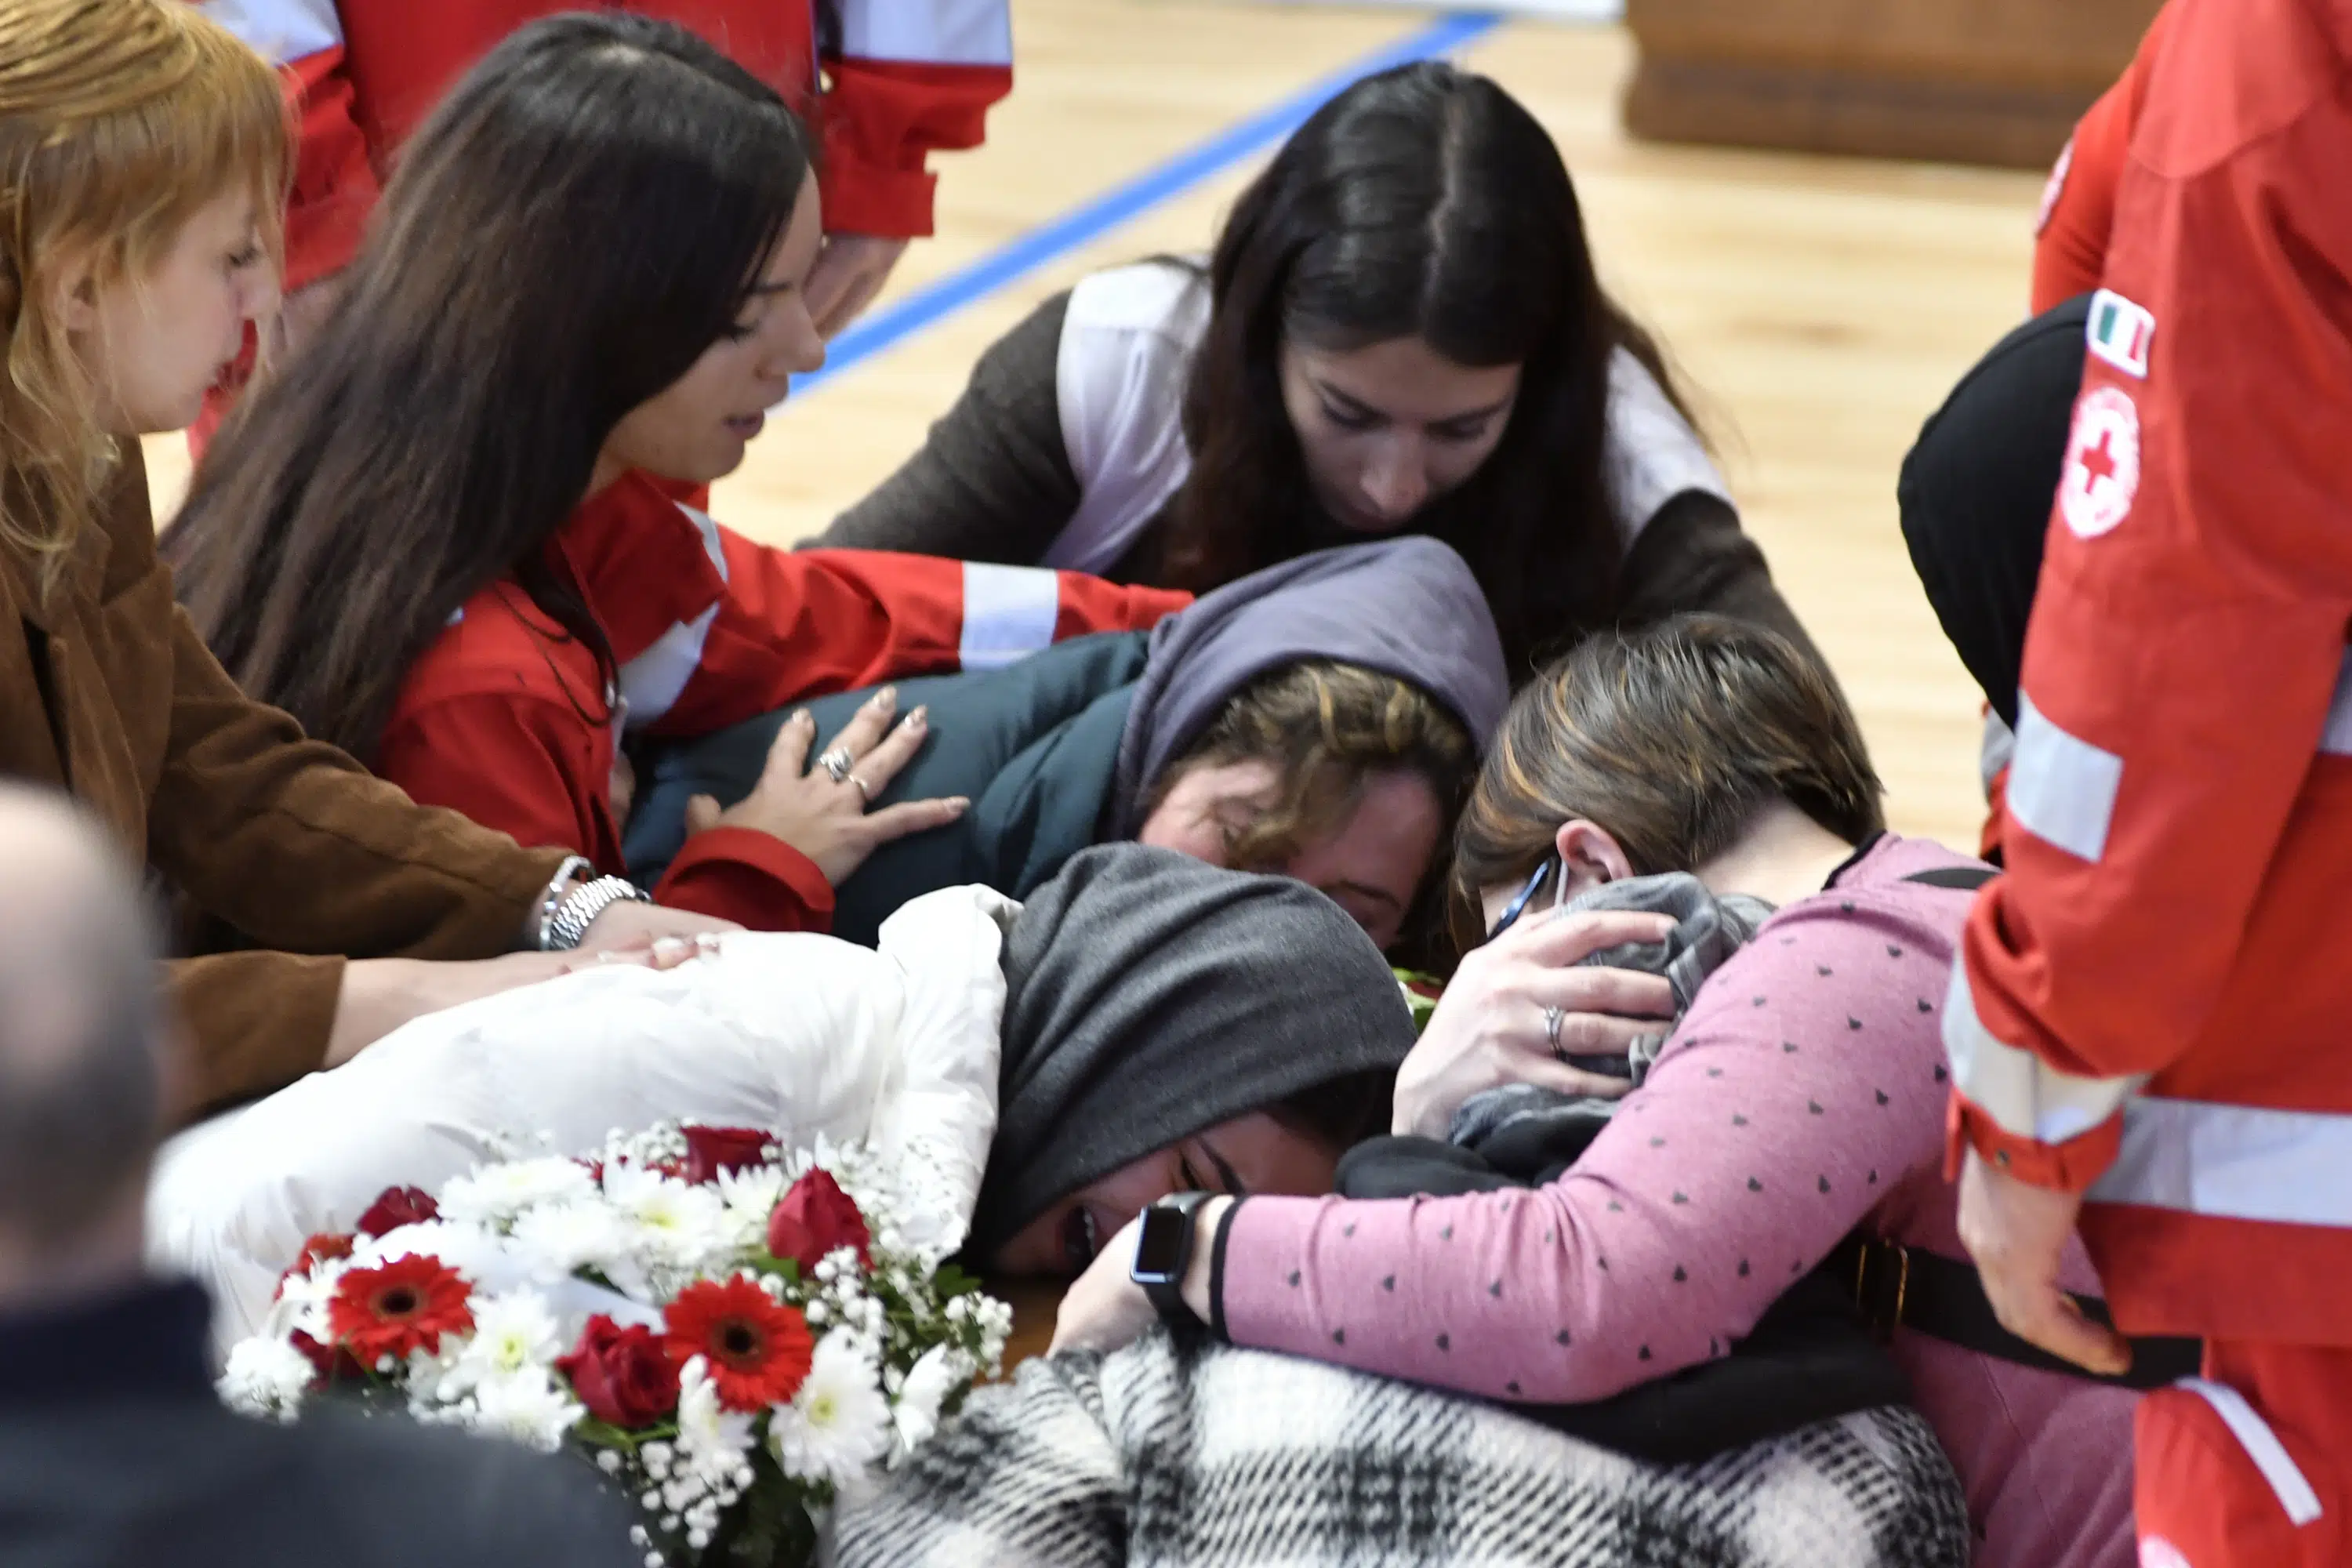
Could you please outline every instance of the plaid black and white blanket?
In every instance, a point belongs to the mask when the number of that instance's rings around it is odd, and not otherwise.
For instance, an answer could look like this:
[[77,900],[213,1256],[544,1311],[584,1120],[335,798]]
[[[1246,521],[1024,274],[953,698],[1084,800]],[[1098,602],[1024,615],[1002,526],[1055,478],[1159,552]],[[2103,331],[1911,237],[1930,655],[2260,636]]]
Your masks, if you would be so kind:
[[1688,1467],[1655,1468],[1586,1445],[1477,1401],[1312,1362],[1157,1332],[1110,1358],[1074,1354],[1026,1363],[1011,1384],[985,1388],[867,1504],[835,1520],[837,1568],[970,1568],[973,1565],[1345,1568],[1411,1564],[1495,1568],[1967,1568],[1970,1537],[1958,1482],[1922,1417],[1906,1408],[1866,1410]]

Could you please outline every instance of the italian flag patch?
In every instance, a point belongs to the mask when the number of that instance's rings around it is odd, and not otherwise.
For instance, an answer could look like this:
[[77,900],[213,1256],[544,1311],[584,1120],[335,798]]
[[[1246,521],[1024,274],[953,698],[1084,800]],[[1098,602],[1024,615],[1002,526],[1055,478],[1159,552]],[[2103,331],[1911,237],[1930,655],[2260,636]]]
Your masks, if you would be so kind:
[[2088,313],[2086,333],[2089,351],[2115,367],[2137,378],[2146,379],[2148,368],[2148,357],[2156,323],[2153,313],[2117,293],[2103,289],[2094,295]]

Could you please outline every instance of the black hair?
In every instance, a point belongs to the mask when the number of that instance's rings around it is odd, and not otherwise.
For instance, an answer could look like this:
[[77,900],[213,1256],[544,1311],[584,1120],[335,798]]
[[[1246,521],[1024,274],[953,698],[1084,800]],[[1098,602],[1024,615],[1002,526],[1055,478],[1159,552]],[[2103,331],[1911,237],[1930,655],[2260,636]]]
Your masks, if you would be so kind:
[[1615,621],[1621,541],[1603,461],[1610,373],[1614,351],[1628,350],[1681,405],[1656,343],[1600,287],[1570,173],[1543,126],[1495,82],[1443,62],[1422,62],[1361,79],[1311,116],[1243,195],[1223,230],[1210,267],[1211,321],[1187,384],[1182,423],[1194,459],[1162,549],[1161,571],[1172,584],[1200,591],[1336,541],[1318,533],[1319,512],[1282,397],[1278,363],[1285,340],[1342,352],[1412,335],[1464,367],[1522,366],[1520,390],[1501,442],[1467,482],[1430,502],[1405,526],[1450,543],[1469,563],[1491,604],[1516,681],[1550,647]]
[[[549,542],[586,493],[599,452],[623,416],[676,381],[733,324],[812,173],[807,133],[776,93],[687,28],[616,11],[556,16],[520,28],[470,70],[405,147],[366,241],[318,336],[246,399],[203,462],[164,547],[196,627],[248,694],[293,712],[310,732],[369,759],[406,672],[471,595],[509,575],[562,635],[590,646],[610,687],[612,648]],[[580,694],[603,714],[604,692]]]

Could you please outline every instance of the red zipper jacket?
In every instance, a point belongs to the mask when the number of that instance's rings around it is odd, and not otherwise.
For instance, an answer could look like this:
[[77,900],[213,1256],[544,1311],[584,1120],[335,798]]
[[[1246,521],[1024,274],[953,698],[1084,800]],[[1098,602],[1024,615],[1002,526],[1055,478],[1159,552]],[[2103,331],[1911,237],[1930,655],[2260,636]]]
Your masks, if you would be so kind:
[[[610,787],[620,729],[667,736],[699,735],[808,698],[920,674],[1003,666],[1068,636],[1148,628],[1191,601],[1184,592],[1115,585],[1083,574],[872,552],[786,552],[756,544],[674,500],[650,477],[633,472],[587,500],[558,534],[554,546],[620,661],[618,692],[604,690],[592,652],[562,632],[510,582],[480,592],[411,670],[380,741],[374,769],[424,803],[452,807],[528,845],[565,845],[609,873],[625,872]],[[833,891],[813,862],[778,839],[755,830],[723,826],[692,837],[653,893],[660,901],[768,930],[824,930],[832,917]]]
[[[826,231],[905,237],[929,234],[934,179],[924,168],[928,153],[980,145],[986,110],[1012,88],[1008,0],[634,0],[630,10],[682,23],[719,46],[822,127],[821,177]],[[286,68],[300,115],[299,158],[288,215],[287,288],[289,291],[339,269],[352,258],[392,154],[446,89],[477,59],[522,24],[572,7],[550,0],[214,0],[205,8],[267,58]]]
[[2037,315],[2071,298],[2099,287],[2115,213],[2116,190],[2146,96],[2151,60],[2161,47],[2169,9],[2158,12],[2126,70],[2081,119],[2050,174],[2037,220],[2031,309]]
[[2084,378],[2024,652],[2020,721],[2005,803],[2006,868],[1973,910],[1944,1019],[1955,1084],[1954,1135],[2023,1180],[2087,1194],[2084,1229],[2124,1329],[2332,1346],[2352,1338],[2352,10],[2340,0],[2174,0],[2119,184]]

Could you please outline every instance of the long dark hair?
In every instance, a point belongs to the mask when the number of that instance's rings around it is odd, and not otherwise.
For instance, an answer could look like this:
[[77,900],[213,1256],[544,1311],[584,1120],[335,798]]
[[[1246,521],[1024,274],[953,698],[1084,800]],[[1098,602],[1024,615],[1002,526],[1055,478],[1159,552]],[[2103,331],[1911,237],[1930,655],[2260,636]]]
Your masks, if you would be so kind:
[[1242,196],[1223,229],[1210,267],[1213,314],[1187,384],[1182,425],[1194,461],[1162,548],[1162,571],[1170,584],[1200,591],[1328,542],[1280,390],[1278,357],[1285,338],[1339,352],[1416,334],[1444,358],[1465,366],[1522,365],[1522,385],[1502,441],[1469,481],[1427,506],[1405,526],[1444,541],[1466,559],[1488,597],[1516,679],[1524,679],[1549,645],[1613,622],[1621,543],[1604,474],[1603,447],[1612,352],[1627,348],[1681,405],[1657,346],[1600,288],[1574,189],[1556,146],[1533,116],[1492,81],[1441,62],[1423,62],[1363,79],[1313,114]]
[[611,647],[548,542],[585,494],[600,449],[621,416],[679,378],[737,318],[811,171],[805,132],[778,95],[698,37],[677,26],[615,12],[558,16],[521,28],[474,68],[408,143],[340,300],[313,340],[246,399],[201,465],[164,547],[198,630],[248,693],[290,710],[314,734],[369,758],[406,671],[476,592],[509,574],[546,617],[593,650],[609,681]]

